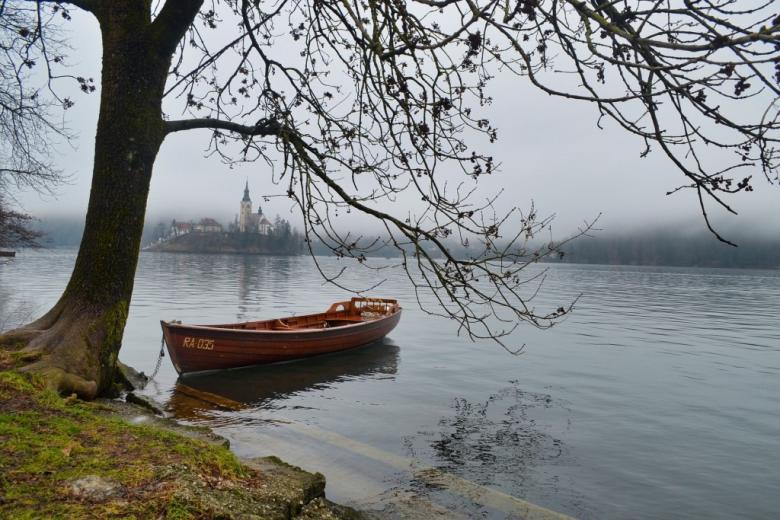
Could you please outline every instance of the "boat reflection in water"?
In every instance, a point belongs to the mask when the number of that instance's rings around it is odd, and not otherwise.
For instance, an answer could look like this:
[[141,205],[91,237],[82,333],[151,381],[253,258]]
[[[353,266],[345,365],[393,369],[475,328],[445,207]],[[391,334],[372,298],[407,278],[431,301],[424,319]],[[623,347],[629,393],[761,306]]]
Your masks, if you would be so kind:
[[396,375],[400,349],[391,339],[385,338],[375,343],[355,349],[287,363],[281,363],[180,376],[166,406],[168,410],[178,418],[195,421],[204,421],[212,419],[216,413],[268,407],[272,402],[286,398],[293,394],[322,389],[349,379],[360,379],[380,375]]

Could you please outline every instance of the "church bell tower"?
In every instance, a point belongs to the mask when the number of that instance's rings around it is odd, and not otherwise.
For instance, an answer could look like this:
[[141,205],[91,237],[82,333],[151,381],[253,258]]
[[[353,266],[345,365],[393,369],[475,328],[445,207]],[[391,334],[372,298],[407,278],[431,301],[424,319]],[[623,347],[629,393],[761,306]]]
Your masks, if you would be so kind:
[[239,221],[239,231],[244,232],[249,231],[248,227],[250,226],[250,216],[252,212],[252,203],[249,194],[248,181],[247,179],[243,197],[240,204]]

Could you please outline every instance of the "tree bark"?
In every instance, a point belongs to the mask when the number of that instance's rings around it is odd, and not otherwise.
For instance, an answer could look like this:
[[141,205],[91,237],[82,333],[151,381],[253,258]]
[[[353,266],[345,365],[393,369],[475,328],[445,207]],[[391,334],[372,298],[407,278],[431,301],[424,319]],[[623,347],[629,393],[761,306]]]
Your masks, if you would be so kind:
[[62,296],[50,311],[36,321],[0,337],[0,343],[30,352],[26,357],[38,360],[23,369],[44,373],[50,384],[65,393],[74,392],[85,399],[110,392],[117,375],[117,359],[132,293],[154,160],[166,133],[161,110],[162,95],[170,64],[170,53],[160,53],[152,30],[149,3],[135,0],[112,0],[97,8],[94,13],[100,23],[103,48],[100,112],[97,126],[92,184],[84,232],[72,276]]

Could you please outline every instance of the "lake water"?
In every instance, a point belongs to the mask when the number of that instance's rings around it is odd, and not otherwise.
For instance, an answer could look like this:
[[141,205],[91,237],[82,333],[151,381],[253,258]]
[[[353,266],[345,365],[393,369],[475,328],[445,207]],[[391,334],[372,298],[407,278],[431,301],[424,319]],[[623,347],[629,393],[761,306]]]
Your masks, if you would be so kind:
[[[275,455],[328,477],[327,495],[334,500],[381,509],[391,515],[419,517],[514,518],[533,504],[580,518],[776,518],[780,507],[780,272],[768,271],[550,265],[542,299],[557,304],[583,294],[573,314],[549,332],[521,326],[512,340],[527,347],[521,356],[513,356],[491,342],[475,343],[457,336],[451,323],[422,314],[400,272],[349,271],[346,278],[360,286],[388,278],[373,295],[400,298],[405,310],[400,324],[382,344],[308,361],[178,379],[168,357],[147,391],[181,419],[215,428],[241,456]],[[141,370],[152,371],[160,345],[160,318],[194,323],[245,320],[322,310],[346,293],[322,282],[310,258],[142,253],[121,359]],[[22,252],[15,260],[0,264],[0,326],[36,315],[53,303],[67,282],[76,254],[72,250]],[[323,258],[324,267],[332,272],[347,263]]]

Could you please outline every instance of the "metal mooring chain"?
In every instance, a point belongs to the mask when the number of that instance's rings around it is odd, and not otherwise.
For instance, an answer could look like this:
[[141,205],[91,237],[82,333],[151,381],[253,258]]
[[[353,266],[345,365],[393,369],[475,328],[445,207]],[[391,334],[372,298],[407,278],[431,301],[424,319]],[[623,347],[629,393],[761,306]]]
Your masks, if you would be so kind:
[[144,384],[144,388],[152,380],[155,378],[161,366],[162,361],[165,356],[165,339],[163,334],[161,341],[161,346],[157,361],[154,369],[151,375],[149,376]]

